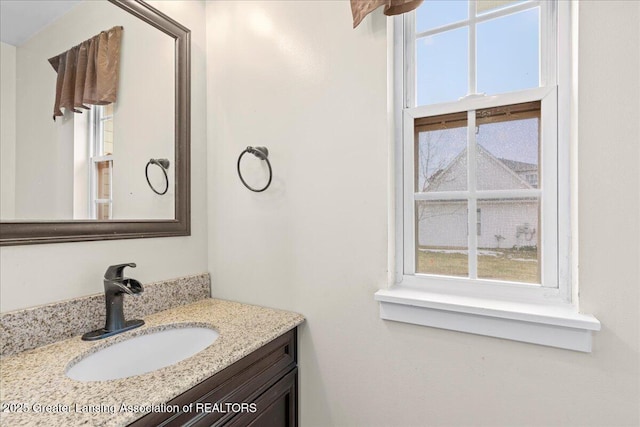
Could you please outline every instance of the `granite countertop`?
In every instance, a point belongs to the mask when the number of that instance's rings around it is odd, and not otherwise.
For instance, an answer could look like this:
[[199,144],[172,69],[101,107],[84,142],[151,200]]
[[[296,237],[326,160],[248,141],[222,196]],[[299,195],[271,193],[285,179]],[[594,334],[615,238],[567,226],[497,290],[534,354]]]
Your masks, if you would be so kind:
[[[145,317],[145,326],[103,340],[90,342],[82,341],[79,336],[0,359],[0,424],[15,426],[72,426],[76,425],[109,426],[126,425],[151,411],[137,408],[163,404],[303,322],[305,317],[296,313],[215,299],[205,299],[197,302],[156,313]],[[213,344],[201,352],[177,364],[138,376],[101,382],[79,382],[66,377],[65,372],[69,364],[82,356],[134,336],[181,326],[209,326],[221,334]]]

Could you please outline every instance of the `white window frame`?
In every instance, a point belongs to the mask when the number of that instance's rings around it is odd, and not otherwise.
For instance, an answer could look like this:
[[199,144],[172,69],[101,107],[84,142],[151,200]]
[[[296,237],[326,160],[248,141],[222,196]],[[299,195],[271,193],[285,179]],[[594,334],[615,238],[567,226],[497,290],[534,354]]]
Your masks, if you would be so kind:
[[[394,18],[390,30],[390,84],[393,109],[393,213],[394,222],[391,232],[394,258],[391,262],[392,280],[391,286],[376,293],[382,318],[587,352],[591,351],[591,331],[600,329],[600,323],[595,317],[578,313],[576,286],[572,279],[570,203],[570,140],[575,132],[571,104],[572,68],[577,62],[571,55],[574,49],[571,37],[576,15],[569,2],[533,1],[487,13],[476,19],[474,3],[470,5],[470,19],[416,35],[421,36],[444,29],[454,29],[477,20],[490,19],[534,7],[541,7],[541,39],[540,87],[494,96],[475,94],[475,67],[471,66],[469,85],[471,94],[456,102],[415,107],[414,55],[405,55],[405,51],[414,52],[414,13]],[[468,199],[468,230],[476,228],[476,199],[481,198],[517,197],[523,194],[540,196],[543,230],[541,244],[542,285],[482,280],[475,278],[476,247],[477,233],[469,234],[470,279],[415,274],[415,200],[446,199]],[[474,184],[475,131],[475,110],[541,100],[541,167],[538,189],[477,191]],[[462,112],[468,111],[469,188],[465,191],[429,193],[414,193],[414,123],[416,118]],[[475,30],[470,25],[469,65],[475,64]],[[545,19],[555,14],[558,20]],[[550,58],[564,58],[559,63]],[[555,22],[546,27],[544,22]]]

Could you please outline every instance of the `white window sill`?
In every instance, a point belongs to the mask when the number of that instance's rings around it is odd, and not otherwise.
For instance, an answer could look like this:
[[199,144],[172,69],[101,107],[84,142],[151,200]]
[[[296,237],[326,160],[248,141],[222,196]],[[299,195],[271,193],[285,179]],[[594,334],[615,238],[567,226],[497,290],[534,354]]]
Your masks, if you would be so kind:
[[591,352],[592,331],[600,331],[600,322],[593,316],[578,313],[575,307],[569,304],[544,304],[522,303],[436,293],[404,286],[395,286],[388,289],[379,290],[375,295],[375,300],[380,301],[380,315],[382,319],[421,325],[549,346],[585,352]]

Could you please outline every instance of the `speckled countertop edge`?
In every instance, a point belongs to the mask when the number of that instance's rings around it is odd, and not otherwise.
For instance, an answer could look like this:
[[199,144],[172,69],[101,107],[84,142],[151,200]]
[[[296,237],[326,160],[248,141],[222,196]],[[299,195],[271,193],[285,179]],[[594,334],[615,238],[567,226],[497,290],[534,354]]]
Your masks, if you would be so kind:
[[[96,342],[83,342],[79,336],[0,359],[0,401],[5,411],[8,403],[19,405],[11,412],[0,412],[0,424],[15,426],[72,426],[76,425],[119,426],[132,422],[148,412],[134,412],[129,408],[121,411],[122,405],[154,406],[165,403],[303,322],[305,317],[297,313],[216,299],[205,299],[200,301],[160,312],[147,316],[143,327]],[[98,382],[80,382],[66,378],[65,371],[72,362],[87,354],[120,341],[157,330],[189,326],[210,326],[221,334],[217,340],[205,350],[177,364],[146,374],[117,380]],[[70,412],[45,412],[45,405],[51,405],[50,410],[64,410],[68,407]]]

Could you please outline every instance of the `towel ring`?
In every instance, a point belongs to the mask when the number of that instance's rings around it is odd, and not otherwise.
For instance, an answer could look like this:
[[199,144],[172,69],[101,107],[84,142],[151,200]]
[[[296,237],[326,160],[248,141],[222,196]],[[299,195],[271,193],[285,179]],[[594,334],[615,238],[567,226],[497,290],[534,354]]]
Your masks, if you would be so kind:
[[[253,147],[249,146],[241,153],[238,159],[237,164],[237,169],[238,175],[241,181],[245,187],[254,192],[262,192],[266,190],[270,185],[273,177],[272,168],[270,162],[268,158],[268,149],[265,147]],[[250,153],[254,155],[260,159],[266,161],[269,171],[269,178],[267,184],[263,188],[259,189],[255,189],[248,185],[243,178],[241,173],[240,166],[242,158],[246,153]]]
[[[147,163],[145,169],[145,174],[147,182],[149,186],[155,193],[159,195],[163,195],[167,193],[169,185],[169,181],[167,173],[167,169],[168,169],[170,165],[170,161],[167,159],[155,159],[151,158]],[[149,179],[148,172],[148,167],[152,164],[159,166],[164,174],[166,185],[165,189],[161,192],[155,189],[151,183]]]

